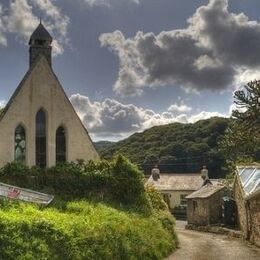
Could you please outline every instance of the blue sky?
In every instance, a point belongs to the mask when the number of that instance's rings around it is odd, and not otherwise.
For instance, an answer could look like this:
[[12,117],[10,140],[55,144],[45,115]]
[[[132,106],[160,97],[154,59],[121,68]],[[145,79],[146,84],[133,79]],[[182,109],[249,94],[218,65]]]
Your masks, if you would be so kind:
[[259,19],[260,1],[213,0],[209,1],[199,0],[49,0],[0,0],[0,105],[6,103],[28,68],[28,38],[38,23],[38,18],[42,17],[43,23],[54,37],[53,49],[53,67],[73,105],[89,131],[94,140],[118,140],[126,137],[136,131],[141,131],[152,126],[174,122],[190,122],[216,115],[229,117],[233,91],[248,81],[258,78],[260,62],[260,23]]

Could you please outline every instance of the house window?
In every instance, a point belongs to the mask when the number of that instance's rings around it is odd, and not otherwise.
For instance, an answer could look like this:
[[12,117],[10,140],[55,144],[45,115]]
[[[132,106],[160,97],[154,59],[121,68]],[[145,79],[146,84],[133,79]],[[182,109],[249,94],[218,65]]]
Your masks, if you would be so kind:
[[56,163],[61,163],[66,162],[66,136],[65,129],[63,127],[59,127],[56,132]]
[[183,206],[187,206],[187,203],[186,196],[188,196],[188,194],[181,194],[180,197],[180,205]]
[[197,209],[198,205],[197,201],[193,200],[193,210],[195,211]]
[[36,165],[41,167],[42,168],[46,167],[46,115],[43,109],[41,109],[37,112],[36,117]]
[[16,127],[15,132],[15,161],[23,163],[25,163],[26,159],[26,136],[24,127],[23,127],[20,125]]

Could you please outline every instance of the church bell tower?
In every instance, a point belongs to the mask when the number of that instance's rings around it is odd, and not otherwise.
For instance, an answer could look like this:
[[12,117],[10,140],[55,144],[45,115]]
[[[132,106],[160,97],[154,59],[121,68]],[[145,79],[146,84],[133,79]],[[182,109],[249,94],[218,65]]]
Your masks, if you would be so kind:
[[42,24],[41,22],[32,34],[29,41],[30,49],[29,48],[30,56],[30,69],[32,65],[40,55],[41,55],[45,56],[51,67],[52,63],[52,49],[51,45],[53,38]]

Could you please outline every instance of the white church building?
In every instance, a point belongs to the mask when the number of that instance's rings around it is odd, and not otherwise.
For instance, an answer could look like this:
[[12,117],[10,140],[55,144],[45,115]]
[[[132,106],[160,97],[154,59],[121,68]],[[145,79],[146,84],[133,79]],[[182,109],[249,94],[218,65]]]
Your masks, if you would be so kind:
[[87,160],[100,158],[85,128],[65,93],[60,83],[52,68],[52,38],[41,22],[32,35],[29,42],[30,48],[30,66],[28,71],[17,88],[0,116],[0,167],[4,166],[6,163],[15,161],[23,163],[29,166],[51,167],[59,163],[81,159]]

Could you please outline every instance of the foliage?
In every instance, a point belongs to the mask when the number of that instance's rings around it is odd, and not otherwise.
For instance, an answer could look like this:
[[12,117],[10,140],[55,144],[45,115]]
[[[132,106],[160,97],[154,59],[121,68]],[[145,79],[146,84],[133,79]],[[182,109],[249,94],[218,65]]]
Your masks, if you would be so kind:
[[131,163],[124,157],[119,155],[110,162],[104,160],[95,162],[93,161],[85,162],[83,161],[60,164],[54,167],[45,170],[35,167],[30,168],[19,163],[10,163],[3,167],[0,172],[0,181],[15,185],[40,191],[48,192],[60,196],[64,199],[81,198],[86,198],[113,202],[136,207],[141,209],[146,209],[150,207],[144,185],[144,178],[143,174],[136,166]]
[[230,122],[229,126],[225,132],[225,134],[219,142],[220,150],[227,159],[226,162],[226,166],[231,174],[230,177],[234,171],[234,167],[239,163],[252,163],[253,161],[258,162],[260,161],[260,81],[256,81],[248,83],[243,90],[239,90],[234,93],[234,102],[237,108],[232,113],[233,118]]
[[111,168],[111,172],[109,182],[109,188],[111,188],[111,194],[115,200],[124,203],[145,203],[144,177],[142,172],[133,164],[125,158],[120,155],[112,162]]
[[148,198],[152,208],[156,210],[167,210],[168,208],[168,206],[162,198],[162,196],[159,192],[154,189],[154,187],[148,186],[146,186],[145,189],[146,189],[146,193],[148,196]]
[[108,159],[112,158],[115,154],[120,153],[126,156],[133,162],[141,165],[146,174],[150,174],[151,169],[155,164],[159,163],[161,172],[196,172],[200,171],[202,166],[206,163],[209,170],[210,177],[220,177],[224,176],[226,172],[223,168],[225,161],[224,157],[217,147],[219,140],[223,135],[229,123],[229,119],[216,117],[206,120],[199,121],[194,124],[187,124],[175,123],[167,125],[157,126],[147,130],[142,133],[137,133],[124,140],[105,148],[98,150],[103,158]]
[[0,117],[2,113],[3,113],[4,109],[3,107],[0,107]]
[[21,203],[5,203],[5,206],[0,208],[0,259],[7,259],[94,259],[162,259],[170,253],[177,246],[177,239],[174,230],[174,220],[167,212],[163,213],[157,212],[148,217],[129,212],[117,210],[99,203],[97,204],[92,204],[85,201],[65,203],[63,209],[54,208],[42,209],[35,206]]
[[249,82],[244,88],[243,90],[239,90],[234,93],[234,103],[235,103],[237,107],[238,108],[234,110],[232,114],[233,118],[237,119],[238,123],[243,125],[247,130],[248,132],[252,132],[258,131],[259,134],[260,130],[259,132],[260,124],[260,80],[256,81]]

